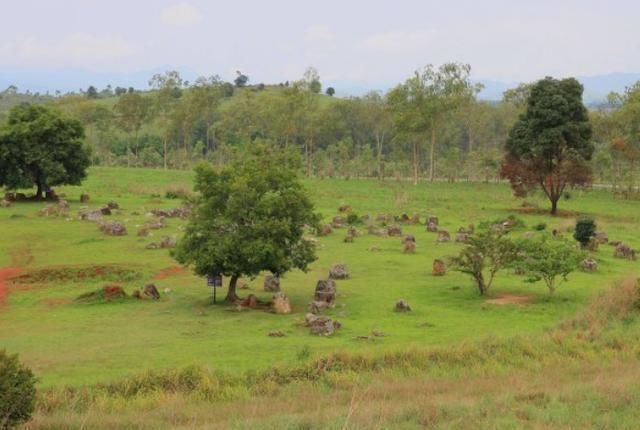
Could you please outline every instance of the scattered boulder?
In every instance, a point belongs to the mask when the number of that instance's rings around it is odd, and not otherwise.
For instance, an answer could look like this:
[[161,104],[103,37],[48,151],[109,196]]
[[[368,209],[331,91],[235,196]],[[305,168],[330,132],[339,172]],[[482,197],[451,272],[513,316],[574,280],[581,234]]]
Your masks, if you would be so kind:
[[414,225],[420,224],[420,215],[416,213],[416,214],[413,215],[408,221],[409,224]]
[[388,216],[389,215],[382,214],[378,214],[375,219],[376,223],[383,224],[389,223],[390,219]]
[[391,236],[392,237],[397,237],[402,235],[402,231],[400,226],[396,225],[391,225],[387,227],[386,230],[387,235]]
[[627,245],[623,243],[621,243],[616,246],[614,253],[614,257],[618,258],[622,258],[632,260],[636,260],[636,255],[635,250],[631,248]]
[[315,301],[315,300],[308,305],[308,309],[310,313],[318,315],[320,314],[329,307],[327,303],[323,301]]
[[450,242],[451,238],[449,232],[445,230],[439,230],[438,233],[437,239],[437,243],[445,243]]
[[372,235],[381,236],[385,236],[388,234],[387,233],[386,229],[380,229],[373,225],[369,225],[367,229],[368,233]]
[[93,222],[101,220],[103,217],[102,212],[99,210],[93,210],[86,208],[82,208],[78,213],[78,218],[82,220],[93,221]]
[[159,244],[159,247],[165,249],[174,248],[177,244],[177,236],[175,235],[169,235],[171,236],[166,236],[162,238]]
[[150,213],[157,217],[174,218],[187,218],[191,216],[192,212],[192,208],[189,206],[184,206],[179,208],[163,209],[152,209]]
[[349,279],[350,275],[345,264],[334,264],[330,269],[329,274],[329,278],[332,279],[336,280],[345,279]]
[[320,302],[325,303],[327,307],[335,307],[336,296],[337,290],[335,281],[331,279],[326,280],[319,280],[316,286],[314,296],[314,302]]
[[404,244],[403,253],[406,254],[414,254],[416,250],[416,243],[413,241],[406,241]]
[[465,232],[457,232],[456,235],[455,242],[458,243],[466,243],[469,239],[469,234]]
[[431,215],[430,214],[427,218],[427,229],[425,229],[429,232],[438,232],[439,228],[439,221],[438,217]]
[[401,244],[405,244],[407,242],[411,242],[416,243],[416,241],[415,236],[408,234],[409,235],[404,235],[401,241]]
[[105,234],[111,236],[122,236],[127,234],[127,230],[126,227],[123,223],[115,221],[110,221],[106,222],[101,222],[99,225],[99,229]]
[[350,226],[347,231],[347,234],[352,236],[355,237],[359,235],[359,233],[357,229],[353,226]]
[[160,248],[160,246],[159,244],[155,242],[150,242],[152,243],[147,244],[145,248],[149,250],[155,250]]
[[292,312],[290,302],[287,296],[282,292],[277,292],[273,297],[273,309],[276,314],[288,314]]
[[3,208],[7,208],[11,207],[12,204],[11,201],[10,201],[5,198],[5,199],[0,200],[0,207]]
[[435,276],[444,276],[446,273],[446,266],[445,262],[439,259],[435,259],[433,262],[432,269],[432,275]]
[[594,252],[598,250],[599,246],[599,242],[596,238],[595,236],[593,237],[591,237],[589,241],[583,248],[589,251],[593,251]]
[[111,208],[104,206],[106,207],[101,208],[100,211],[102,215],[111,215],[112,213],[112,212]]
[[239,302],[239,306],[253,309],[257,309],[259,304],[257,298],[254,294],[250,294],[246,299],[242,300]]
[[284,337],[287,335],[283,332],[278,330],[276,331],[272,331],[268,333],[268,336],[271,337]]
[[61,199],[59,200],[57,205],[60,210],[67,210],[71,207],[70,206],[67,200]]
[[274,293],[280,292],[281,291],[280,284],[280,279],[277,275],[271,274],[270,274],[265,277],[264,281],[263,286],[264,291]]
[[343,242],[348,243],[353,243],[354,239],[354,236],[350,234],[347,234],[343,240]]
[[86,193],[82,193],[80,197],[80,201],[82,204],[86,204],[89,203],[90,199],[90,195]]
[[395,307],[395,311],[398,312],[408,312],[412,311],[412,309],[410,305],[404,299],[400,299],[396,304]]
[[607,233],[603,231],[599,231],[595,233],[594,237],[598,244],[606,244],[609,242],[609,238]]
[[341,228],[345,225],[346,221],[344,217],[340,216],[337,216],[333,218],[331,225],[334,228]]
[[318,233],[318,235],[321,236],[326,236],[330,235],[333,231],[332,227],[329,225],[323,225],[319,228]]
[[160,298],[160,294],[158,290],[154,284],[148,284],[146,285],[145,285],[142,292],[143,296],[156,300]]
[[334,334],[335,330],[340,328],[341,324],[337,321],[335,321],[328,317],[324,316],[318,316],[310,313],[305,316],[305,323],[310,329],[310,334],[318,336],[329,336]]
[[145,227],[143,227],[138,230],[137,235],[139,237],[145,237],[149,236],[150,233],[149,228]]
[[598,265],[597,261],[593,258],[590,257],[585,259],[582,263],[582,267],[585,272],[589,272],[591,273],[597,271]]
[[58,216],[64,213],[66,211],[62,208],[61,208],[57,205],[50,204],[41,209],[38,213],[39,216],[49,217],[52,216]]
[[166,224],[163,217],[161,217],[147,224],[147,228],[154,230],[162,229],[162,228],[166,227]]
[[399,220],[403,223],[407,223],[409,222],[411,218],[410,217],[407,213],[403,213],[399,218]]

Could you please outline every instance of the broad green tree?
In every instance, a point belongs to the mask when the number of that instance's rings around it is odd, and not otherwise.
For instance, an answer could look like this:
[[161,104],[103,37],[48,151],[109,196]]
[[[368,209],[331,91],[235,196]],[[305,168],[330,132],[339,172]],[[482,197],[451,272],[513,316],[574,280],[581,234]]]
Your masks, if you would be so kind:
[[12,189],[24,188],[36,186],[36,197],[41,198],[52,186],[63,185],[79,185],[86,176],[86,170],[90,163],[87,150],[83,147],[84,129],[78,120],[66,117],[54,108],[38,105],[20,105],[11,110],[7,124],[0,129],[0,185]]
[[149,121],[152,115],[152,101],[150,97],[144,96],[136,92],[129,92],[121,95],[118,101],[113,107],[119,127],[128,134],[130,138],[127,142],[127,167],[131,165],[130,155],[132,150],[131,145],[132,144],[137,159],[138,155],[138,139],[141,128]]
[[582,100],[583,86],[574,78],[558,80],[549,77],[535,83],[531,88],[526,109],[512,129],[506,144],[506,153],[503,161],[502,176],[510,180],[514,192],[519,196],[526,196],[530,190],[541,188],[551,203],[551,214],[556,214],[558,202],[567,187],[588,185],[592,179],[591,168],[588,162],[593,154],[594,147],[591,141],[592,130],[587,112]]
[[305,226],[317,226],[319,218],[316,214],[308,194],[299,180],[298,173],[300,166],[299,159],[294,159],[289,152],[275,150],[261,145],[257,145],[221,171],[217,171],[207,164],[201,164],[196,169],[195,191],[200,195],[192,218],[174,253],[176,260],[182,264],[191,265],[198,275],[220,274],[230,277],[226,302],[237,301],[236,285],[239,278],[243,276],[253,277],[266,270],[279,276],[293,269],[307,270],[310,263],[315,260],[315,249],[312,242],[304,238]]

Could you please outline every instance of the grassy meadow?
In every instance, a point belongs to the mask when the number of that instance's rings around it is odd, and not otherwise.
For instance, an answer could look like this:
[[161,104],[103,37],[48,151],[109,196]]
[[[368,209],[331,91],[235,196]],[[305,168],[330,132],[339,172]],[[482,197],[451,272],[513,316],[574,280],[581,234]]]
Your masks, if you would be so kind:
[[[597,273],[574,272],[551,299],[543,283],[530,284],[509,271],[500,272],[487,299],[480,297],[468,277],[453,271],[442,277],[431,276],[432,260],[456,254],[462,246],[456,243],[436,244],[436,234],[426,232],[424,225],[403,225],[403,232],[417,237],[417,253],[405,256],[399,238],[368,235],[363,225],[354,243],[344,243],[345,228],[319,239],[318,258],[308,273],[292,272],[282,279],[282,287],[292,301],[293,314],[281,315],[259,310],[238,311],[233,307],[212,304],[206,281],[178,267],[166,250],[147,250],[145,245],[165,235],[178,234],[187,221],[167,218],[167,226],[150,237],[137,237],[137,228],[149,220],[148,210],[181,206],[181,200],[164,198],[168,189],[191,189],[192,172],[143,169],[92,168],[83,186],[60,188],[72,204],[67,216],[41,218],[37,213],[46,203],[18,203],[0,210],[0,267],[21,269],[24,275],[46,269],[91,268],[95,266],[114,266],[131,270],[133,275],[119,280],[98,276],[81,279],[37,279],[33,282],[8,284],[9,293],[0,309],[0,347],[19,354],[23,362],[33,369],[43,390],[106,384],[152,370],[160,372],[195,366],[232,377],[278,368],[287,369],[303,367],[328,354],[345,354],[373,358],[409,351],[463,349],[482,343],[542,338],[619,280],[637,277],[638,263],[613,258],[613,247],[604,245],[594,254],[600,265]],[[513,197],[507,184],[425,183],[414,186],[406,182],[363,180],[316,179],[305,182],[326,222],[338,214],[339,205],[349,204],[357,214],[420,214],[422,222],[427,214],[439,216],[441,226],[454,236],[459,227],[518,216],[526,224],[510,234],[521,235],[546,222],[545,235],[556,229],[568,236],[578,214],[591,215],[610,238],[639,248],[640,202],[619,200],[602,190],[576,192],[560,205],[563,214],[554,218],[546,214],[547,203],[539,197],[528,198],[526,207]],[[412,366],[414,373],[403,371],[403,378],[375,377],[376,383],[366,389],[352,383],[372,382],[365,374],[329,384],[330,389],[314,386],[305,391],[296,386],[279,393],[276,402],[284,415],[300,413],[310,389],[321,404],[335,403],[341,405],[315,422],[342,429],[345,417],[354,417],[354,428],[421,428],[442,415],[441,406],[453,402],[464,382],[460,378],[448,386],[441,373],[427,384],[420,366]],[[477,402],[492,414],[502,414],[520,394],[519,388],[534,394],[542,382],[529,373],[518,386],[518,377],[503,370],[499,385],[517,384],[505,390],[504,398],[482,377],[494,365],[487,364],[472,376],[490,397],[464,392],[468,399],[449,411],[445,423],[471,426],[464,416],[482,415]],[[318,279],[326,278],[331,264],[347,263],[352,279],[338,282],[337,307],[326,312],[344,325],[333,337],[312,337],[301,323]],[[159,301],[126,300],[95,304],[74,303],[76,296],[115,281],[129,293],[153,281],[163,295]],[[90,208],[99,208],[113,199],[122,209],[107,219],[124,221],[129,231],[125,237],[104,236],[93,222],[77,220],[81,192],[91,194]],[[372,423],[362,409],[356,412],[349,405],[366,403],[368,410],[383,403],[386,379],[389,391],[417,397]],[[604,400],[596,383],[587,384],[583,398],[578,384],[562,395],[575,396],[583,407]],[[145,426],[208,427],[212,421],[172,421],[161,415],[146,415]],[[529,295],[531,301],[525,305],[494,305],[485,301],[503,294]],[[303,421],[264,417],[265,428],[313,428]],[[267,301],[272,295],[262,291],[263,276],[247,281],[251,289],[239,291],[240,295],[254,294]],[[255,422],[235,421],[219,406],[227,427],[258,428]],[[248,401],[238,406],[240,415],[259,417],[261,409]],[[411,313],[394,313],[394,303],[404,297],[414,309]],[[181,410],[181,398],[165,398],[165,414]],[[76,427],[77,422],[67,416],[54,423],[41,421],[42,426]],[[574,367],[567,375],[558,370],[559,379],[574,377],[574,383],[586,368]],[[612,424],[621,425],[637,417],[631,408]],[[413,400],[421,397],[430,386],[430,409]],[[531,416],[543,414],[539,401],[534,395]],[[612,384],[625,378],[619,367],[614,366]],[[358,341],[373,331],[381,331],[387,336]],[[514,414],[514,421],[491,422],[509,428],[520,419]],[[287,336],[274,339],[267,334],[278,329]],[[631,365],[628,375],[640,375],[637,366]],[[639,400],[638,386],[627,398]],[[135,416],[122,427],[136,426]],[[555,348],[550,340],[540,350]],[[460,376],[465,365],[452,369]],[[606,371],[589,367],[594,374]],[[533,372],[541,364],[527,366]],[[217,292],[221,300],[227,290]]]

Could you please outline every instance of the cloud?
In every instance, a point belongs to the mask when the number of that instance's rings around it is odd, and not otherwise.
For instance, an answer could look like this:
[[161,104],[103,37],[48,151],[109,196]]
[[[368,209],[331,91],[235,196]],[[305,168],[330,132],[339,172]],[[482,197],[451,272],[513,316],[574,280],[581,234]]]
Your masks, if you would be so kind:
[[135,46],[122,38],[108,35],[102,36],[89,33],[75,33],[64,37],[58,41],[44,41],[35,37],[28,37],[6,42],[0,46],[0,58],[4,58],[32,64],[44,64],[59,63],[77,65],[82,65],[88,63],[98,63],[125,58],[134,55],[137,51]]
[[322,43],[333,42],[336,38],[335,34],[329,27],[321,25],[315,25],[307,28],[304,32],[304,38],[306,42],[317,43]]
[[434,31],[428,30],[411,31],[399,30],[394,30],[371,35],[364,40],[363,44],[366,49],[386,54],[412,54],[422,51],[431,46],[434,40]]
[[202,16],[199,10],[188,2],[182,2],[163,9],[161,13],[161,21],[167,25],[175,27],[190,27],[202,21]]

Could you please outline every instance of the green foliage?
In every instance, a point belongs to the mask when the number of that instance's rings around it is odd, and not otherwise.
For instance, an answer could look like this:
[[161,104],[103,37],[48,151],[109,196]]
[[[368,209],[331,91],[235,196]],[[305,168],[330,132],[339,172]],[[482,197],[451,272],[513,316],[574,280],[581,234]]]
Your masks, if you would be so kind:
[[542,231],[546,230],[547,226],[547,224],[543,222],[542,222],[535,225],[534,228],[537,231]]
[[347,215],[347,219],[346,220],[348,225],[355,225],[363,223],[358,215],[358,214],[352,212]]
[[581,186],[591,182],[591,169],[588,163],[594,151],[594,147],[591,141],[592,130],[586,108],[582,102],[583,86],[575,79],[556,80],[548,77],[535,83],[530,89],[526,111],[510,131],[506,144],[506,153],[502,169],[502,175],[509,179],[517,196],[525,196],[528,191],[540,187],[552,204],[551,213],[556,214],[558,201],[568,186]]
[[86,170],[89,165],[89,155],[82,144],[84,129],[80,122],[63,116],[58,110],[40,105],[21,105],[12,109],[6,126],[0,128],[0,185],[10,189],[25,188],[36,186],[38,198],[52,186],[69,184],[78,186],[86,176]]
[[303,237],[305,225],[317,226],[319,218],[315,213],[310,199],[298,178],[299,161],[286,152],[274,150],[264,146],[256,146],[219,172],[205,163],[196,168],[195,190],[201,194],[196,203],[195,213],[173,255],[180,263],[193,265],[195,272],[200,275],[219,274],[231,277],[227,301],[236,301],[235,284],[240,275],[252,277],[265,270],[281,275],[292,269],[307,270],[309,264],[315,260],[315,246]]
[[527,281],[533,283],[543,280],[549,290],[550,295],[553,295],[561,281],[566,281],[569,274],[577,269],[584,256],[581,252],[577,250],[574,244],[563,239],[543,237],[542,238],[520,241],[518,244],[518,257],[515,264],[522,272],[528,276]]
[[583,248],[587,246],[594,235],[596,231],[596,224],[593,218],[581,218],[576,221],[576,224],[573,236],[575,240],[579,242]]
[[8,355],[5,350],[0,350],[0,429],[10,429],[20,424],[29,420],[34,410],[35,397],[36,391],[35,387],[36,379],[31,370],[20,363],[17,355]]
[[489,290],[498,271],[508,266],[514,261],[517,251],[515,245],[507,238],[503,235],[491,229],[482,231],[477,234],[470,237],[459,255],[451,258],[450,263],[454,270],[470,275],[474,281],[481,295],[485,295]]

